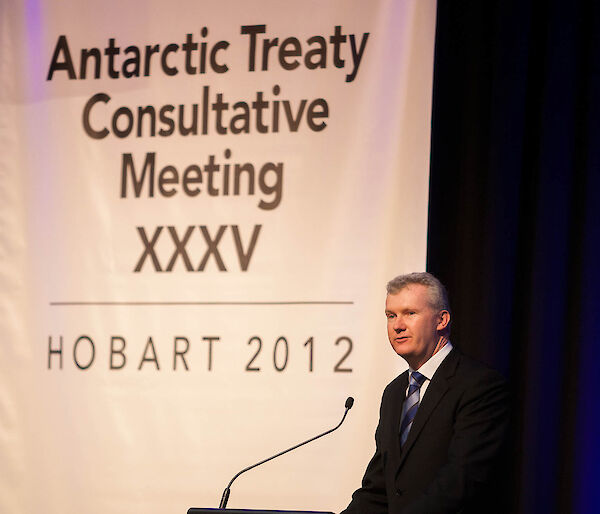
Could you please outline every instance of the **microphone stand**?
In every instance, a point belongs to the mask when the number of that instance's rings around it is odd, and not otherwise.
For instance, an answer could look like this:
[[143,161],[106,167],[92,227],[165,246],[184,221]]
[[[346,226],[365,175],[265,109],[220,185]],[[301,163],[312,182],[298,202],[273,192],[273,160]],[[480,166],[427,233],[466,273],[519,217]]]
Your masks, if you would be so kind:
[[225,509],[230,495],[230,489],[234,481],[242,474],[254,468],[289,452],[299,447],[309,443],[326,435],[338,429],[344,421],[350,408],[352,408],[354,401],[353,397],[348,397],[345,404],[345,411],[341,420],[338,425],[331,429],[296,445],[259,462],[243,469],[236,474],[230,481],[224,491],[220,502],[219,509]]

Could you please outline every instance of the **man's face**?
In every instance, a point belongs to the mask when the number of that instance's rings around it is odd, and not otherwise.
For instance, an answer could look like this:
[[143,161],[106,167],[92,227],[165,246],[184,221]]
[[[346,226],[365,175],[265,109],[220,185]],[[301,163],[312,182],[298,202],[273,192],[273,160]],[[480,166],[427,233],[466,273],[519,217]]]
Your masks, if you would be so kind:
[[388,338],[396,353],[404,358],[413,369],[417,369],[437,351],[441,336],[438,330],[448,324],[443,319],[442,313],[449,315],[446,311],[439,312],[432,307],[429,300],[428,288],[420,284],[411,284],[401,289],[398,293],[388,295],[386,299],[386,310]]

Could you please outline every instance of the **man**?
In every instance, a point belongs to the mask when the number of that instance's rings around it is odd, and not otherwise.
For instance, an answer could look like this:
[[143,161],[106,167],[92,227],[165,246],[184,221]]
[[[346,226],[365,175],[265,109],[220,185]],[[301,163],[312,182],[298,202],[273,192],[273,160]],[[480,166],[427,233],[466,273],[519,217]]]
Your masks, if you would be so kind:
[[498,373],[462,355],[452,347],[449,339],[451,315],[445,287],[430,273],[412,273],[394,278],[387,286],[386,310],[388,338],[395,352],[407,361],[409,368],[386,387],[381,403],[379,424],[376,433],[376,451],[366,470],[361,487],[354,493],[350,504],[343,514],[412,514],[496,512],[501,508],[495,496],[498,483],[499,462],[508,425],[508,404],[505,383]]

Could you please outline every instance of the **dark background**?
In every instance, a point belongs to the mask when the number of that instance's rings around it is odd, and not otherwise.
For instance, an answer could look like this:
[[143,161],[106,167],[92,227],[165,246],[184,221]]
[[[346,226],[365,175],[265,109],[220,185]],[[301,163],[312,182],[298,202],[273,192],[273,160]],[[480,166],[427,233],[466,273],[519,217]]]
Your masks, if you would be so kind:
[[512,392],[514,421],[510,470],[512,513],[600,513],[600,370],[597,346],[600,342],[595,320],[600,317],[600,80],[600,1],[549,1],[438,0],[433,102],[430,194],[427,268],[447,285],[453,310],[452,342],[466,353],[492,365],[508,378]]

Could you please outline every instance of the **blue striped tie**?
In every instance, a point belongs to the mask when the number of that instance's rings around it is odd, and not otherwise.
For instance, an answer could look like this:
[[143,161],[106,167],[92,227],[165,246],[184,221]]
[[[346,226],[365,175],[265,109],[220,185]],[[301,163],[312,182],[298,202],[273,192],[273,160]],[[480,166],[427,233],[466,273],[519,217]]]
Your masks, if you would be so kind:
[[405,443],[413,423],[413,421],[420,403],[420,388],[426,379],[426,377],[417,371],[413,371],[410,375],[409,387],[408,394],[403,406],[402,413],[403,417],[400,429],[400,443],[402,447]]

